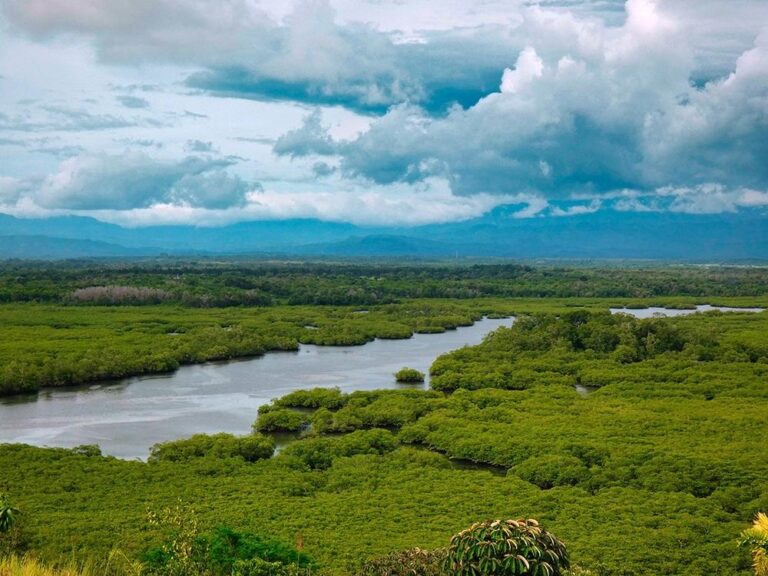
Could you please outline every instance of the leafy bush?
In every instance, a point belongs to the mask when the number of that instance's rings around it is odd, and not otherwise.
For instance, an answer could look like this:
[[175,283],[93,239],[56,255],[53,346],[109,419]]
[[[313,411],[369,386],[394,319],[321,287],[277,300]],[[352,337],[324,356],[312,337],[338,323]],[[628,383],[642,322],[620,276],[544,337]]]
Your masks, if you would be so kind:
[[457,576],[560,576],[569,566],[568,555],[564,544],[554,536],[541,528],[535,519],[520,519],[518,520],[497,520],[480,522],[454,536],[451,540],[445,564],[450,573]]
[[543,489],[548,489],[558,486],[570,486],[579,484],[589,478],[589,471],[582,461],[575,456],[552,454],[529,458],[510,470],[519,477]]
[[310,409],[324,408],[332,410],[336,410],[342,407],[345,403],[345,397],[338,388],[316,388],[308,390],[297,390],[286,395],[280,398],[273,403],[276,406],[284,408],[312,408]]
[[394,374],[397,382],[404,383],[420,383],[424,382],[425,378],[425,374],[416,369],[404,367]]
[[759,512],[756,516],[752,527],[742,532],[742,538],[740,542],[740,546],[750,548],[751,551],[755,576],[768,576],[768,515]]
[[19,512],[18,508],[16,508],[7,495],[0,493],[0,533],[8,532],[13,528],[16,523]]
[[296,574],[298,568],[311,568],[314,564],[309,556],[282,542],[271,538],[266,538],[250,532],[239,532],[226,527],[216,528],[212,533],[204,534],[200,532],[197,514],[187,505],[180,504],[174,507],[166,508],[159,513],[149,512],[149,524],[163,530],[165,539],[161,547],[151,549],[144,554],[146,571],[157,576],[229,576],[233,574],[276,576]]
[[229,574],[239,570],[245,574],[257,574],[256,569],[265,569],[270,567],[260,564],[267,563],[283,567],[291,566],[304,568],[312,565],[312,560],[308,555],[285,543],[271,538],[267,538],[251,532],[239,532],[227,527],[218,527],[211,534],[203,537],[208,556],[207,563],[215,572],[222,574]]
[[166,461],[177,462],[206,457],[223,458],[240,458],[248,462],[270,458],[274,454],[275,444],[273,439],[260,434],[256,434],[240,437],[225,433],[220,433],[213,435],[197,434],[189,438],[155,444],[150,451],[149,462],[156,462]]
[[247,560],[238,560],[233,566],[231,576],[294,576],[297,572],[295,567],[277,562],[272,562],[264,560],[260,558],[254,558]]
[[311,469],[327,469],[332,465],[334,458],[347,457],[366,454],[384,454],[394,451],[399,445],[397,439],[390,431],[380,429],[354,431],[339,438],[315,437],[310,438],[288,445],[280,454],[280,458],[296,461]]
[[84,456],[89,457],[102,457],[102,452],[100,446],[97,444],[91,444],[89,445],[80,445],[75,447],[71,449],[73,453]]
[[366,562],[358,573],[358,576],[442,576],[447,574],[444,569],[447,553],[446,549],[426,550],[415,548],[410,550],[392,553]]
[[259,413],[257,420],[254,425],[254,429],[259,432],[297,432],[306,427],[309,423],[309,419],[306,415],[291,409],[286,409],[280,408],[266,412]]

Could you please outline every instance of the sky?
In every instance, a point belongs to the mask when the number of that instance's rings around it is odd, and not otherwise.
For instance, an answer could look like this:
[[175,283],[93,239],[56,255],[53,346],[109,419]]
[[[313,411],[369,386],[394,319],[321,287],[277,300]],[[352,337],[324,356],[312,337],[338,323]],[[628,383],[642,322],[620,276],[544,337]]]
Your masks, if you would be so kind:
[[132,227],[162,224],[222,225],[245,220],[312,218],[366,225],[416,225],[474,219],[502,205],[519,205],[516,218],[559,218],[603,210],[707,214],[768,212],[768,0],[85,0],[0,0],[0,212],[22,217],[84,215]]

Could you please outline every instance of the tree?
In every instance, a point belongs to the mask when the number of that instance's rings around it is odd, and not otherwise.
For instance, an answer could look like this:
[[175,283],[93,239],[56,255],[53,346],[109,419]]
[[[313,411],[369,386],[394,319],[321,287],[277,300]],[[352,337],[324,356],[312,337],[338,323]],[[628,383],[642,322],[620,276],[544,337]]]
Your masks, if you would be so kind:
[[18,522],[19,509],[15,507],[8,496],[4,493],[0,493],[0,556],[17,551],[20,544],[20,534]]
[[473,524],[471,527],[455,535],[451,540],[445,569],[456,576],[561,576],[569,566],[568,555],[564,543],[540,527],[537,521],[532,519],[520,519],[516,520],[490,520]]
[[395,374],[396,382],[403,383],[420,383],[424,382],[425,378],[425,374],[417,370],[412,368],[404,367]]
[[202,573],[200,556],[204,556],[199,549],[199,525],[196,513],[192,508],[180,501],[176,506],[163,509],[160,513],[148,511],[148,521],[151,526],[163,529],[166,533],[167,538],[160,549],[156,551],[152,551],[148,554],[150,572],[156,571],[167,576],[197,576]]
[[14,506],[6,494],[0,494],[0,534],[10,532],[17,522],[17,517],[20,512],[19,509]]
[[742,532],[741,537],[740,546],[751,548],[755,576],[768,576],[768,516],[764,513],[758,513],[755,518],[752,527]]

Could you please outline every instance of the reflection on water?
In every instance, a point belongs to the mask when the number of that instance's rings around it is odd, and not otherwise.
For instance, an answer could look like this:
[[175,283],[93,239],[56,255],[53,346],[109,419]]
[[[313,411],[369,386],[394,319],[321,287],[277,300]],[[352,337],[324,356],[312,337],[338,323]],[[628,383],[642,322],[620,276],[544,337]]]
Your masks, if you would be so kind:
[[705,305],[699,305],[694,308],[686,309],[680,309],[656,307],[652,307],[639,309],[623,308],[611,308],[611,313],[621,313],[631,315],[637,318],[651,318],[656,316],[673,317],[687,315],[695,313],[714,311],[729,312],[762,312],[764,308],[741,308],[717,306]]
[[151,445],[157,442],[203,433],[228,432],[238,434],[248,433],[261,405],[297,389],[337,386],[344,391],[415,387],[396,383],[393,374],[405,365],[426,372],[437,356],[465,345],[477,345],[487,333],[501,326],[511,326],[513,319],[485,319],[472,326],[430,335],[417,334],[406,340],[377,340],[363,346],[345,347],[321,347],[304,344],[297,352],[276,352],[254,359],[183,367],[171,374],[132,378],[116,382],[74,388],[46,390],[37,395],[0,399],[0,442],[19,442],[37,445],[68,447],[84,444],[100,444],[104,453],[124,458],[145,458]]

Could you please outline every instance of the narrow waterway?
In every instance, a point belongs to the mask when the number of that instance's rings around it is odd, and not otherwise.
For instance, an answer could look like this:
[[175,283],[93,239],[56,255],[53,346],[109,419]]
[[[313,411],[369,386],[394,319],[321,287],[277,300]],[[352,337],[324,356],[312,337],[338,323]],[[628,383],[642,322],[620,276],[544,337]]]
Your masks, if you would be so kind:
[[146,458],[149,448],[155,443],[202,433],[228,432],[238,434],[247,434],[256,417],[259,406],[294,390],[316,387],[338,387],[344,391],[403,388],[395,382],[393,373],[406,365],[425,372],[439,355],[466,345],[479,344],[485,335],[499,327],[512,325],[513,319],[483,319],[469,327],[463,327],[440,334],[416,335],[406,340],[377,340],[362,346],[338,347],[301,346],[299,352],[278,352],[247,360],[186,366],[171,374],[136,378],[85,387],[45,390],[35,396],[0,399],[0,443],[26,443],[40,446],[69,447],[85,444],[99,444],[104,453],[122,458]]
[[640,319],[651,318],[656,316],[673,317],[712,311],[754,313],[763,311],[763,308],[741,308],[718,306],[706,305],[698,305],[694,308],[686,309],[680,309],[656,307],[641,308],[637,309],[627,308],[611,308],[611,313],[619,313],[628,314]]

